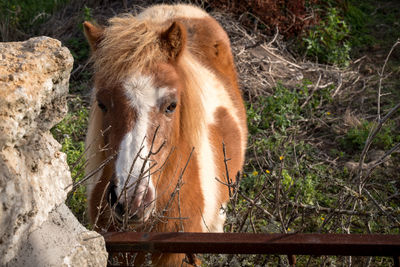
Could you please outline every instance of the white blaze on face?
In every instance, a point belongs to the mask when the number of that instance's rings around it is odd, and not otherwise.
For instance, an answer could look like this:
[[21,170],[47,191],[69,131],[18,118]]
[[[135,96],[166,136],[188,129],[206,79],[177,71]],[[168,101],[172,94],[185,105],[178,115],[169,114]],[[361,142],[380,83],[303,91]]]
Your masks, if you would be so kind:
[[[118,196],[123,192],[120,202],[125,202],[123,189],[127,187],[126,196],[131,202],[134,192],[136,197],[133,200],[133,208],[140,206],[143,198],[148,201],[153,201],[155,197],[155,189],[151,180],[149,168],[151,163],[145,160],[149,152],[148,142],[147,138],[149,125],[149,114],[152,108],[156,106],[159,93],[157,89],[153,86],[152,78],[148,76],[135,75],[127,79],[123,84],[126,96],[131,106],[137,114],[136,121],[132,130],[125,135],[120,145],[115,166],[117,183],[116,192]],[[122,120],[125,114],[120,114]],[[139,179],[142,174],[142,179]],[[148,172],[142,173],[144,171]]]

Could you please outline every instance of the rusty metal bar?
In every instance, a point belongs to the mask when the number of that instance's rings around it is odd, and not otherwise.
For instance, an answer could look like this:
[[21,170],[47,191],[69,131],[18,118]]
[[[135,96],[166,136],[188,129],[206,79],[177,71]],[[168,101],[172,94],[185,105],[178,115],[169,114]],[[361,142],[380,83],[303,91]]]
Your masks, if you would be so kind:
[[103,234],[106,242],[106,247],[109,252],[151,252],[174,253],[201,253],[236,254],[264,254],[309,255],[331,255],[354,256],[390,256],[396,258],[400,255],[400,235],[358,234],[263,234],[237,233],[148,233],[126,232],[114,232]]

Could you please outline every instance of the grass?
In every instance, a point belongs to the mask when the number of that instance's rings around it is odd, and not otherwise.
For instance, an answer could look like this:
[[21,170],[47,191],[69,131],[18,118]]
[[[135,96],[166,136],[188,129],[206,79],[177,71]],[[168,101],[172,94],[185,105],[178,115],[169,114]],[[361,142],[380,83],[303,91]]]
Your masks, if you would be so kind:
[[347,67],[350,62],[350,56],[351,44],[349,40],[350,30],[348,25],[345,19],[341,17],[337,8],[332,7],[327,9],[323,19],[316,25],[310,28],[305,37],[303,37],[301,44],[304,48],[307,56],[322,63],[329,64],[334,64],[343,67]]
[[[269,155],[269,160],[264,163],[256,158],[249,156],[250,160],[241,184],[243,190],[250,192],[256,184],[256,188],[264,183],[266,179],[270,179],[272,184],[274,180],[279,180],[285,195],[292,200],[299,196],[305,204],[314,204],[328,201],[320,194],[321,184],[325,183],[323,178],[329,176],[332,172],[331,168],[321,165],[309,168],[317,152],[312,145],[295,137],[306,123],[306,118],[316,117],[321,118],[328,116],[324,105],[332,100],[329,93],[332,88],[321,90],[310,98],[309,81],[304,81],[301,85],[292,89],[286,88],[278,84],[273,95],[259,99],[256,104],[250,104],[248,111],[248,123],[251,134],[249,143],[252,145],[251,149],[258,155]],[[255,194],[251,191],[250,195]]]
[[[349,129],[344,137],[340,139],[340,144],[343,150],[350,151],[361,151],[364,147],[370,132],[376,127],[376,122],[363,121],[359,126],[353,127]],[[394,121],[390,121],[377,135],[373,140],[373,144],[376,149],[388,150],[400,141],[400,135],[397,135],[397,126]]]
[[[387,50],[395,42],[398,37],[398,33],[400,29],[400,25],[398,22],[398,18],[400,14],[400,11],[395,1],[384,0],[377,3],[371,0],[365,1],[353,1],[353,5],[358,11],[358,13],[362,12],[364,16],[357,16],[354,11],[349,12],[349,18],[352,24],[355,25],[354,30],[355,35],[361,37],[361,40],[366,40],[363,42],[357,44],[357,48],[366,49],[376,45],[385,47]],[[363,17],[363,19],[359,18]]]
[[0,12],[1,20],[0,25],[1,41],[8,41],[14,39],[24,39],[28,36],[38,34],[37,30],[42,23],[49,19],[54,12],[66,4],[69,0],[0,0]]
[[[51,131],[56,140],[62,145],[62,152],[66,153],[67,157],[67,162],[70,168],[74,184],[79,181],[84,177],[84,159],[83,155],[85,150],[84,139],[86,132],[88,121],[88,111],[80,97],[74,97],[68,102],[70,111],[67,115],[61,122],[51,129]],[[87,226],[88,224],[86,214],[86,202],[85,187],[81,186],[69,193],[67,200],[67,204],[73,213],[78,219],[82,223]]]

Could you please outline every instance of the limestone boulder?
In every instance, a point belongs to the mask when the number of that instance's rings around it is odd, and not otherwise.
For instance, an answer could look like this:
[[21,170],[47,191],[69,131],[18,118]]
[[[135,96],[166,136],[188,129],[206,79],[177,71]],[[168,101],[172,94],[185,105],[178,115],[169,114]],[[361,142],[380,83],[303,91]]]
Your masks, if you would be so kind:
[[100,266],[106,264],[107,254],[105,250],[103,238],[94,232],[90,232],[80,225],[64,204],[67,194],[66,188],[72,182],[65,154],[60,152],[61,145],[56,142],[49,131],[67,113],[66,100],[68,89],[68,82],[73,63],[73,59],[67,48],[63,47],[59,41],[46,37],[36,37],[23,42],[0,43],[0,256],[0,265],[21,266],[28,266],[36,262],[40,266],[68,266],[80,261],[79,266]]

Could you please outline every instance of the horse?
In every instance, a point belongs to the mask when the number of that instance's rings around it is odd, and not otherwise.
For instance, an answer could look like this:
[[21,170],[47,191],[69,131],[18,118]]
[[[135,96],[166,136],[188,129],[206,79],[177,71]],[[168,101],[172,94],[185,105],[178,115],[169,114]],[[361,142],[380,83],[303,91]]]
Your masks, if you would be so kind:
[[[200,8],[190,5],[179,4],[175,5],[156,5],[146,9],[136,16],[129,14],[119,15],[110,19],[106,27],[84,21],[84,32],[91,49],[94,81],[86,142],[87,164],[84,172],[93,178],[87,186],[88,211],[91,222],[97,231],[128,230],[166,232],[223,232],[226,205],[229,200],[229,185],[235,182],[242,170],[247,142],[246,114],[242,94],[239,87],[228,35],[217,21]],[[153,264],[161,266],[176,266],[181,264],[184,254],[160,254],[153,257]]]

